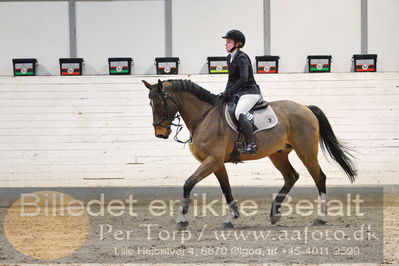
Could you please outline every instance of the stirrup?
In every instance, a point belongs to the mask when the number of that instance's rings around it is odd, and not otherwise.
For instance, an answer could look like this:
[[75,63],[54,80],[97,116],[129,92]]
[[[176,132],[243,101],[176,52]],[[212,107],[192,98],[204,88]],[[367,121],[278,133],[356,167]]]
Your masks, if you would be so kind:
[[239,148],[239,152],[243,153],[244,154],[256,154],[257,148],[255,144],[247,144],[245,148]]

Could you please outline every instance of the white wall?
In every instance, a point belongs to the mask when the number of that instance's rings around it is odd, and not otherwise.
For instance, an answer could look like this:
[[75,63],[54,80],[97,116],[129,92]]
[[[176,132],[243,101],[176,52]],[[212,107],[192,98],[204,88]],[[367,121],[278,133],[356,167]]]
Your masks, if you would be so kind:
[[[77,55],[84,58],[86,63],[85,75],[107,74],[107,57],[131,56],[135,60],[134,74],[155,74],[154,57],[165,56],[165,27],[164,0],[100,1],[84,1],[76,0],[77,42]],[[361,42],[360,29],[360,0],[271,0],[271,53],[280,56],[280,72],[303,72],[306,64],[306,56],[310,54],[331,54],[333,58],[332,72],[349,72],[351,68],[351,58],[353,54],[360,53]],[[244,1],[240,0],[172,0],[173,55],[181,58],[180,73],[206,73],[206,56],[225,55],[223,39],[219,38],[228,30],[234,28],[240,29],[246,34],[248,42],[244,50],[249,54],[254,62],[256,55],[263,55],[263,0]],[[36,57],[39,61],[39,75],[59,75],[58,57],[69,57],[69,30],[68,1],[0,1],[0,75],[12,75],[11,58]],[[368,36],[369,52],[378,54],[378,71],[399,71],[399,17],[399,0],[369,0],[369,32]]]
[[85,67],[87,74],[108,74],[108,57],[132,57],[135,63],[133,71],[135,73],[156,74],[154,63],[155,57],[164,56],[165,51],[164,0],[149,0],[147,1],[77,1],[76,5],[77,43],[77,55],[84,58],[86,63]]
[[280,68],[281,72],[304,72],[306,64],[306,59],[308,55],[332,55],[333,59],[331,70],[334,72],[349,72],[351,68],[351,58],[353,54],[360,53],[361,42],[360,29],[360,0],[336,0],[332,1],[324,0],[279,0],[277,1],[271,1],[271,41],[272,45],[271,49],[272,53],[281,57],[280,62]]
[[369,0],[368,14],[369,18],[368,23],[369,34],[368,32],[369,52],[378,54],[377,69],[387,71],[399,71],[399,1],[395,0]]
[[207,56],[226,56],[225,45],[225,41],[221,38],[228,30],[235,29],[239,29],[245,33],[247,42],[243,50],[249,54],[254,61],[255,55],[263,55],[263,0],[253,0],[249,1],[233,0],[203,0],[199,1],[195,0],[173,0],[173,55],[180,57],[181,63],[181,73],[208,73],[206,62]]
[[0,75],[5,75],[9,76],[13,75],[12,58],[37,58],[39,62],[38,75],[59,75],[59,63],[58,59],[64,57],[69,57],[69,36],[68,3],[64,1],[51,2],[47,1],[40,1],[32,2],[23,1],[19,2],[0,2]]

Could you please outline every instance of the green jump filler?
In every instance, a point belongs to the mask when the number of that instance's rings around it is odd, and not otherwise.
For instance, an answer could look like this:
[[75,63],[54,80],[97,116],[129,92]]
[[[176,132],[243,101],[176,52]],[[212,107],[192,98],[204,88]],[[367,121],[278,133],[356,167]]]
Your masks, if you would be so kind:
[[133,64],[133,59],[129,57],[121,58],[123,57],[120,57],[116,58],[108,58],[109,72],[110,75],[130,75],[131,73],[131,68]]
[[227,57],[207,57],[208,67],[208,73],[211,74],[227,74],[228,72]]
[[331,66],[332,56],[330,55],[309,55],[307,58],[308,63],[308,67],[309,73],[332,72],[331,71]]
[[31,59],[14,59],[12,60],[13,64],[14,76],[35,76],[36,74],[36,70],[38,63],[37,64],[37,59],[33,58],[29,58]]
[[81,58],[60,58],[59,60],[60,68],[60,72],[61,76],[71,76],[82,75],[83,69],[84,60]]
[[354,54],[352,58],[353,63],[355,72],[376,72],[377,70],[377,54]]
[[281,58],[278,56],[257,56],[255,57],[256,61],[256,65],[257,73],[262,74],[274,73],[278,73],[279,59]]
[[178,74],[178,68],[180,61],[179,57],[159,57],[155,58],[155,63],[157,71],[157,75],[163,75]]

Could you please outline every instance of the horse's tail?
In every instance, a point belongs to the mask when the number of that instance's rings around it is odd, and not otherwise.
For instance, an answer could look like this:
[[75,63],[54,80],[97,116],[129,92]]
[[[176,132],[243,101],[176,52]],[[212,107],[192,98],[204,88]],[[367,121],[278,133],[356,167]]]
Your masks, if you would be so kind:
[[354,168],[352,160],[348,157],[353,157],[349,152],[350,149],[339,142],[335,135],[329,122],[327,118],[321,109],[316,106],[311,105],[307,107],[314,113],[317,118],[319,122],[320,140],[320,144],[324,153],[327,150],[331,157],[340,165],[347,175],[352,183],[354,182],[357,175],[357,170]]

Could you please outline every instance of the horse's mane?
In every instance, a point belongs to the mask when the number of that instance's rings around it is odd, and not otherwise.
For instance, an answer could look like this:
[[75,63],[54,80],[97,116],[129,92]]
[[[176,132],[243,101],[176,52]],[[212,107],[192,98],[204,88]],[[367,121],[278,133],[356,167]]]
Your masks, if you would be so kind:
[[203,101],[207,102],[213,105],[216,105],[219,101],[219,97],[195,83],[190,80],[167,80],[167,82],[171,82],[172,86],[172,90],[177,91],[184,91],[189,92],[194,95],[199,99]]

